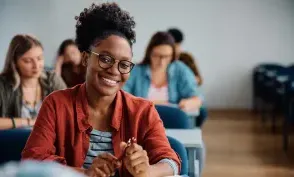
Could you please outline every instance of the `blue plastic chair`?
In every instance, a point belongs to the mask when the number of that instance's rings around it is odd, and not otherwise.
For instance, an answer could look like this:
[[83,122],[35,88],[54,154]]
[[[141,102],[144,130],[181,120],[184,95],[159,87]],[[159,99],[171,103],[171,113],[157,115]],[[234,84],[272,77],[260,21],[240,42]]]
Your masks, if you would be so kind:
[[172,148],[178,155],[181,159],[181,170],[180,175],[187,175],[188,173],[188,161],[187,152],[183,144],[176,139],[172,137],[167,136],[170,144]]
[[11,161],[20,161],[21,157],[21,153],[24,147],[31,132],[31,130],[29,129],[11,129],[7,130],[1,130],[0,133],[0,164]]
[[285,96],[285,105],[284,114],[283,131],[283,147],[284,151],[286,151],[288,150],[289,138],[289,134],[290,124],[291,126],[294,122],[294,77],[293,75],[290,79],[291,81],[287,83],[286,87]]
[[190,122],[190,118],[185,112],[178,108],[174,107],[167,106],[163,105],[157,105],[155,106],[158,112],[160,117],[163,122],[165,128],[174,129],[189,129],[193,127]]
[[284,98],[285,100],[285,85],[289,80],[292,74],[293,70],[293,69],[287,67],[283,67],[274,71],[274,75],[273,73],[272,76],[265,76],[262,98],[264,106],[268,105],[271,105],[271,109],[265,109],[265,107],[264,107],[263,116],[264,120],[266,117],[264,116],[269,115],[271,115],[272,125],[272,132],[275,133],[276,127],[276,120],[277,114],[281,113],[285,107],[284,102],[285,104]]
[[267,84],[268,86],[268,79],[272,78],[271,77],[271,76],[266,74],[270,72],[273,73],[275,73],[282,68],[285,68],[281,65],[276,63],[262,63],[264,64],[260,64],[254,68],[253,73],[253,109],[255,112],[259,112],[260,111],[259,108],[263,109],[264,107],[263,100],[262,100],[265,96],[264,91]]
[[[276,111],[276,109],[268,109],[269,105],[273,105],[273,103],[275,100],[275,81],[279,75],[283,74],[287,69],[288,68],[278,64],[263,64],[265,65],[261,65],[257,73],[257,79],[254,87],[255,91],[254,90],[255,98],[254,103],[255,101],[255,106],[253,107],[256,107],[257,103],[260,103],[259,106],[261,110],[261,114],[263,122],[265,122],[267,117],[267,115],[274,115],[271,113]],[[275,132],[275,116],[272,116],[272,131]]]
[[198,117],[197,115],[196,122],[196,127],[197,127],[201,128],[204,123],[208,117],[208,112],[206,107],[202,106],[201,108],[200,106],[199,115]]

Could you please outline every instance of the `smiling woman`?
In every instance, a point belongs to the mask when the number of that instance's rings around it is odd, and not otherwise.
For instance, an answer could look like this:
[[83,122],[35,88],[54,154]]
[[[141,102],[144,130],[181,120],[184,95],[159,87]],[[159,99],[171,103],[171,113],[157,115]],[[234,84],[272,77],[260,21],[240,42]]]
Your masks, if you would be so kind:
[[[132,56],[132,51],[130,45],[125,38],[115,35],[110,35],[107,39],[95,44],[90,49],[90,57],[84,58],[84,64],[88,65],[86,77],[87,81],[87,84],[91,85],[95,88],[98,93],[106,95],[115,95],[116,92],[121,89],[127,80],[130,72],[134,64],[131,62]],[[118,65],[115,68],[114,65]]]
[[[180,169],[180,162],[177,156],[170,146],[161,120],[153,104],[146,100],[135,97],[121,90],[128,79],[133,66],[132,59],[132,46],[135,40],[134,20],[129,14],[114,3],[106,3],[99,5],[93,4],[90,8],[86,9],[77,17],[76,34],[76,42],[82,55],[82,63],[86,68],[86,84],[78,85],[70,89],[55,92],[48,96],[44,102],[34,128],[22,154],[23,159],[52,160],[68,165],[85,174],[92,177],[113,176],[136,176],[140,177],[150,176],[154,177],[178,174]],[[125,142],[134,137],[137,141],[129,145]]]
[[13,37],[7,53],[4,70],[0,75],[0,129],[7,129],[34,125],[35,119],[37,115],[44,97],[46,96],[55,90],[67,88],[61,78],[52,73],[44,71],[44,65],[43,48],[40,42],[35,38],[29,35],[17,35]]
[[175,42],[172,36],[166,32],[157,32],[152,37],[147,47],[145,55],[141,64],[135,66],[130,78],[124,87],[124,90],[136,96],[146,98],[152,101],[156,104],[176,104],[185,111],[198,111],[203,102],[199,92],[195,78],[191,70],[185,64],[180,61],[176,60],[176,55]]

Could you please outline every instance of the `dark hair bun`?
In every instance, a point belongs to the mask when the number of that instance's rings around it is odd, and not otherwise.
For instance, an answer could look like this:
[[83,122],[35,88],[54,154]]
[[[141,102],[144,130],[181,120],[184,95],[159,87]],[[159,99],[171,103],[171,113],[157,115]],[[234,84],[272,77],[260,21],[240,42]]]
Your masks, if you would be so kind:
[[127,11],[122,10],[116,3],[105,3],[98,5],[92,4],[89,8],[85,8],[83,12],[81,12],[79,17],[74,17],[77,21],[76,28],[76,42],[81,52],[88,51],[90,46],[98,39],[103,39],[107,37],[112,34],[117,34],[127,39],[131,46],[135,41],[136,34],[134,30],[135,24],[134,20]]

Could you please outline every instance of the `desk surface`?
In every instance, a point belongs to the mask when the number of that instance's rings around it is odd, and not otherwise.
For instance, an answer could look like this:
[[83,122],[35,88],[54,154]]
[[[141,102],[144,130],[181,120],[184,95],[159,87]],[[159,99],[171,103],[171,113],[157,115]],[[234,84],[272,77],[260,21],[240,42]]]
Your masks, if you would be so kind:
[[166,132],[167,136],[170,136],[176,139],[181,142],[184,146],[188,148],[191,147],[202,147],[202,133],[201,129],[197,128],[193,128],[195,129],[166,129]]
[[199,110],[195,111],[192,111],[186,112],[187,115],[193,117],[199,116]]

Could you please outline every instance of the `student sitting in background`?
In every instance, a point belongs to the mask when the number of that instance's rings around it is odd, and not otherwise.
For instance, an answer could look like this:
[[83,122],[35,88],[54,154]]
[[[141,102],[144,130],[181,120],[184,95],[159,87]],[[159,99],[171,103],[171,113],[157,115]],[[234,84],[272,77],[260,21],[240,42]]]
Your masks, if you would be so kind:
[[85,68],[81,63],[81,55],[79,50],[77,46],[73,40],[72,39],[68,39],[64,41],[63,41],[59,48],[57,61],[55,66],[55,70],[56,74],[61,76],[68,87],[72,87],[78,84],[80,84],[84,83],[85,79]]
[[180,53],[179,60],[186,64],[193,72],[195,76],[195,78],[199,86],[201,86],[203,81],[199,71],[198,69],[195,61],[191,54],[185,52],[181,52],[183,53]]
[[[132,46],[135,40],[134,21],[132,17],[115,3],[105,3],[98,6],[94,4],[89,8],[85,8],[77,19],[76,32],[76,42],[82,54],[82,62],[86,68],[86,80],[84,84],[50,94],[44,101],[33,130],[22,153],[22,159],[51,160],[68,165],[85,174],[92,177],[112,176],[129,177],[162,176],[177,175],[180,170],[180,161],[168,142],[162,122],[153,104],[149,101],[136,97],[121,90],[127,80],[134,65],[132,61]],[[133,137],[137,139],[128,148],[126,142]]]
[[29,35],[15,35],[10,43],[6,58],[4,69],[0,76],[0,129],[7,129],[34,125],[35,120],[44,98],[46,96],[55,90],[64,89],[66,86],[60,77],[56,76],[54,73],[44,72],[44,63],[43,48],[40,42],[35,38]]
[[180,108],[185,111],[198,110],[202,104],[202,100],[198,97],[199,95],[197,88],[197,84],[193,73],[185,64],[177,60],[176,61],[175,42],[172,36],[166,32],[156,32],[151,39],[147,48],[145,56],[142,63],[134,67],[129,80],[124,87],[124,90],[136,96],[146,98],[152,101],[156,104],[178,104]]
[[[182,52],[182,50],[181,45],[184,39],[184,35],[183,34],[179,29],[175,28],[172,28],[167,31],[174,37],[176,44],[176,53],[177,59],[178,59],[186,64],[193,72],[195,76],[197,82],[200,87],[203,83],[203,80],[200,73],[195,60],[194,59],[191,55],[185,52]],[[207,118],[207,110],[203,103],[200,109],[199,114],[199,115],[196,120],[196,125],[197,127],[201,127]],[[202,91],[200,90],[199,90],[200,92]]]
[[193,57],[189,53],[183,52],[182,51],[181,45],[184,39],[184,35],[183,34],[180,30],[175,28],[172,28],[168,30],[168,34],[169,32],[173,37],[175,40],[176,54],[176,58],[180,60],[186,64],[193,72],[195,75],[198,85],[201,86],[202,84],[202,78],[200,74],[199,70]]

